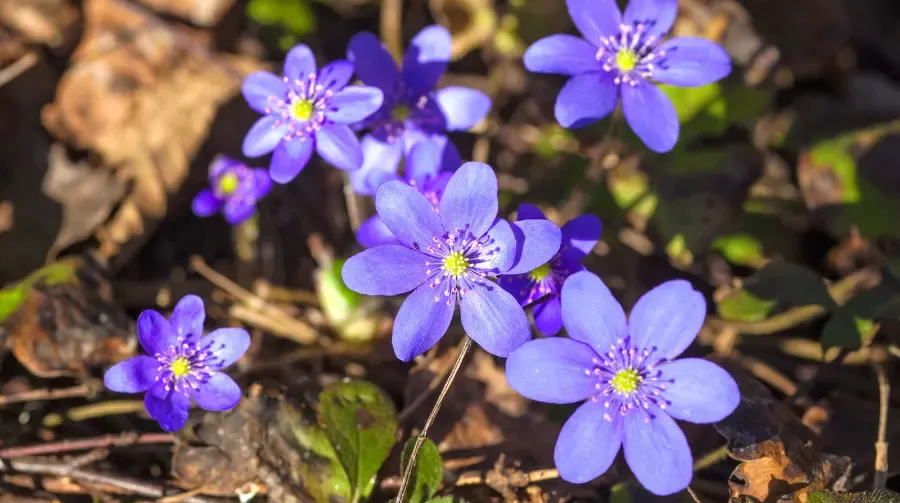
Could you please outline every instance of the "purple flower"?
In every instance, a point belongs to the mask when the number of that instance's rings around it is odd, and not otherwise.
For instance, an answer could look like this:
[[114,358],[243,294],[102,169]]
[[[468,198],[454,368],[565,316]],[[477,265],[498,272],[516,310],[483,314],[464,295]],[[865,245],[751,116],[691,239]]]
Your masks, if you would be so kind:
[[654,83],[658,82],[685,87],[700,86],[722,79],[731,72],[730,57],[720,46],[706,39],[695,37],[679,37],[660,43],[673,24],[677,14],[677,0],[630,0],[624,14],[620,13],[615,0],[566,0],[570,16],[585,39],[563,34],[551,35],[534,43],[525,53],[524,62],[527,69],[534,72],[565,75],[571,77],[561,90],[555,105],[555,117],[565,127],[582,127],[602,119],[614,110],[620,96],[626,121],[633,130],[652,151],[667,152],[675,146],[679,131],[679,121],[673,104]]
[[498,217],[498,187],[496,177],[490,166],[474,161],[462,165],[447,183],[437,211],[432,203],[416,189],[400,181],[389,181],[381,184],[376,193],[376,209],[384,223],[401,244],[382,245],[370,248],[348,259],[342,270],[343,280],[350,289],[366,295],[396,295],[412,291],[401,307],[395,319],[393,331],[393,347],[398,358],[406,362],[427,351],[447,332],[458,301],[462,324],[467,333],[488,352],[502,357],[531,338],[528,320],[515,298],[489,279],[504,274],[521,274],[547,261],[558,251],[562,234],[556,226],[545,220],[528,220],[511,224]]
[[249,157],[258,157],[274,151],[270,167],[272,180],[279,183],[288,183],[306,166],[314,148],[325,161],[342,170],[350,171],[359,169],[362,164],[362,152],[358,139],[349,126],[366,118],[382,105],[383,95],[379,89],[365,86],[346,86],[354,71],[354,65],[345,60],[333,61],[317,72],[316,61],[308,46],[301,44],[289,51],[284,62],[284,77],[280,78],[268,72],[257,71],[247,77],[242,86],[243,95],[251,108],[265,115],[252,126],[244,139],[242,152]]
[[385,171],[395,172],[402,157],[410,152],[413,145],[426,138],[431,138],[438,142],[447,156],[460,157],[456,149],[446,136],[447,131],[464,131],[470,129],[486,116],[491,106],[491,99],[480,91],[462,87],[449,87],[434,91],[438,81],[447,68],[451,52],[451,34],[440,25],[432,25],[421,30],[412,40],[400,69],[375,35],[368,32],[362,32],[354,36],[348,46],[348,59],[354,63],[358,77],[366,84],[378,87],[384,92],[384,103],[378,111],[362,123],[372,132],[363,139],[363,168],[350,176],[354,189],[363,196],[373,194],[377,186],[366,181],[370,172]]
[[147,412],[166,431],[177,431],[186,423],[192,398],[201,409],[212,411],[229,410],[237,405],[242,395],[240,388],[228,375],[219,372],[238,360],[250,347],[250,336],[245,330],[236,328],[221,328],[203,337],[205,312],[202,300],[195,295],[187,295],[178,302],[169,320],[154,310],[143,310],[137,321],[138,340],[148,355],[139,355],[114,365],[104,375],[104,384],[109,390],[125,393],[145,392],[144,401]]
[[206,217],[222,211],[227,221],[233,225],[238,224],[250,217],[255,210],[257,202],[265,196],[272,189],[272,181],[266,170],[249,168],[239,161],[225,156],[219,156],[209,167],[209,182],[210,188],[200,191],[195,197],[192,204],[192,210],[197,216]]
[[[594,215],[586,214],[569,221],[562,229],[562,243],[559,251],[546,263],[524,274],[503,276],[498,281],[501,286],[508,291],[524,306],[534,303],[540,299],[545,299],[532,306],[535,324],[539,332],[549,336],[557,334],[562,326],[560,294],[563,283],[571,275],[586,268],[580,262],[594,248],[600,237],[602,226],[600,219]],[[518,209],[517,220],[547,219],[537,207],[530,204],[521,204]]]
[[706,313],[705,298],[686,281],[677,280],[664,283],[647,292],[635,305],[627,322],[624,311],[601,280],[590,272],[584,271],[571,275],[562,288],[562,320],[571,338],[553,337],[531,341],[510,354],[506,365],[507,379],[510,385],[525,397],[542,402],[565,404],[586,400],[565,423],[557,440],[554,456],[561,478],[574,483],[587,482],[603,474],[612,464],[621,446],[628,464],[638,481],[654,494],[668,495],[686,488],[692,477],[692,457],[686,438],[674,419],[703,424],[722,420],[734,411],[741,399],[737,384],[724,369],[704,359],[689,358],[672,361],[690,345],[703,324]]
[[[379,184],[389,180],[398,180],[414,188],[433,204],[435,210],[439,212],[439,203],[444,190],[454,171],[460,167],[461,161],[457,158],[453,160],[442,159],[438,144],[432,141],[423,141],[414,146],[407,159],[405,164],[403,177],[385,171],[383,180],[378,181]],[[357,239],[360,244],[367,248],[383,244],[400,243],[386,226],[380,216],[376,213],[361,225],[357,232]]]

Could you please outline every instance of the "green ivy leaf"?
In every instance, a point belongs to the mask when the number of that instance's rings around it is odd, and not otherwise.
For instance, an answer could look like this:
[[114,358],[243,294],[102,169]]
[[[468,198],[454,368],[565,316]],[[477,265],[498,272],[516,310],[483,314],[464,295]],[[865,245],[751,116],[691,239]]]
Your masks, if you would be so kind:
[[317,503],[347,502],[352,498],[350,482],[333,446],[324,431],[317,423],[315,416],[311,417],[285,402],[281,402],[277,412],[277,425],[284,438],[292,440],[293,447],[300,452],[304,461],[299,467],[304,488]]
[[880,317],[891,304],[897,300],[892,291],[882,284],[870,290],[864,291],[852,298],[836,310],[823,327],[821,342],[823,348],[839,347],[850,350],[858,350],[872,337],[876,319]]
[[811,269],[799,265],[786,262],[770,262],[755,274],[744,281],[744,288],[754,295],[762,299],[777,300],[780,304],[789,306],[819,305],[831,311],[837,307],[820,275]]
[[395,441],[395,434],[397,427],[397,415],[393,404],[385,392],[373,384],[363,381],[348,381],[334,384],[326,388],[320,395],[319,423],[336,451],[336,455],[347,474],[352,488],[352,496],[351,501],[356,502],[370,494],[375,484],[375,476],[387,458]]
[[900,493],[882,489],[867,492],[853,493],[841,493],[824,490],[820,490],[811,492],[806,503],[895,503],[900,500]]
[[719,301],[717,305],[719,316],[726,320],[737,321],[752,322],[759,321],[768,317],[776,302],[775,300],[768,300],[762,299],[756,296],[744,289],[739,289],[729,294]]
[[[419,451],[413,471],[410,483],[412,490],[409,494],[408,503],[423,503],[433,497],[443,480],[443,460],[434,442],[427,438]],[[401,473],[405,473],[408,465],[410,456],[417,439],[413,437],[408,440],[404,447],[401,458]]]
[[718,237],[712,244],[712,248],[720,252],[729,262],[746,267],[758,268],[763,266],[766,261],[764,247],[761,241],[755,237],[746,233],[737,233]]

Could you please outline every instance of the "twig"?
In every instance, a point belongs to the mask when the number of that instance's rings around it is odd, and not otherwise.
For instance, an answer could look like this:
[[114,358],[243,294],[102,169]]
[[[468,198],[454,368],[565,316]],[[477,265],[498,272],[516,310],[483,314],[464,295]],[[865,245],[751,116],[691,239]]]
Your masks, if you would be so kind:
[[29,51],[15,62],[4,68],[0,69],[0,87],[10,82],[25,72],[37,63],[38,59],[37,54],[33,51]]
[[687,491],[696,503],[703,503],[696,494],[690,486],[689,485],[686,489]]
[[397,503],[404,503],[404,498],[415,466],[418,453],[427,437],[428,430],[434,421],[449,390],[453,382],[461,367],[466,355],[472,344],[472,340],[468,335],[464,335],[462,349],[443,387],[431,412],[424,425],[410,454],[407,466],[404,471],[400,488],[396,499]]
[[27,456],[53,455],[73,451],[144,444],[173,443],[174,437],[170,434],[159,433],[139,434],[130,432],[117,435],[113,434],[89,438],[70,440],[64,440],[27,446],[5,448],[0,450],[0,458],[9,459]]
[[262,298],[236,284],[220,273],[209,267],[201,257],[193,256],[190,262],[192,268],[210,282],[244,304],[236,304],[231,307],[230,314],[241,320],[295,341],[304,344],[310,344],[318,338],[318,332],[312,327],[289,315],[279,308],[267,302]]
[[380,12],[380,28],[381,36],[389,52],[398,63],[402,62],[403,55],[402,40],[402,0],[383,0]]
[[[426,391],[420,394],[398,414],[398,421],[402,423],[409,419],[413,412],[415,412],[438,387],[447,377],[454,367],[449,365],[444,370],[436,375],[430,382]],[[464,350],[465,346],[469,343],[466,336],[461,342],[455,350],[456,356],[453,358],[459,358],[460,353]]]
[[66,412],[64,417],[59,414],[48,414],[44,419],[42,423],[45,427],[54,427],[59,425],[65,420],[73,421],[77,422],[112,415],[129,414],[142,412],[145,408],[143,400],[110,400],[102,402],[71,408]]
[[[48,475],[59,477],[67,477],[80,483],[108,485],[132,494],[155,498],[161,498],[167,496],[167,489],[160,486],[129,477],[105,474],[81,469],[73,469],[69,464],[61,462],[37,460],[21,460],[5,462],[0,459],[0,472],[15,472],[27,474]],[[193,496],[182,500],[186,503],[218,503],[214,500],[197,496]]]
[[880,363],[873,363],[873,367],[875,371],[878,380],[880,401],[878,431],[875,446],[875,468],[876,472],[873,479],[873,489],[884,489],[885,487],[888,475],[888,457],[887,424],[890,395],[890,384],[887,377],[884,365]]
[[359,203],[359,198],[351,184],[349,173],[343,172],[343,189],[348,217],[351,228],[354,233],[358,230],[362,222],[362,215]]
[[26,391],[9,395],[0,395],[0,406],[16,403],[71,398],[77,398],[89,396],[95,392],[95,387],[88,384],[81,385],[65,388],[46,388]]
[[[740,334],[747,335],[767,335],[779,332],[813,320],[828,312],[825,307],[816,305],[794,307],[784,312],[756,322],[737,322],[722,320]],[[869,269],[863,269],[852,274],[837,282],[829,288],[829,293],[836,303],[841,305],[851,298],[855,292],[861,289],[874,287],[882,278],[877,270]]]

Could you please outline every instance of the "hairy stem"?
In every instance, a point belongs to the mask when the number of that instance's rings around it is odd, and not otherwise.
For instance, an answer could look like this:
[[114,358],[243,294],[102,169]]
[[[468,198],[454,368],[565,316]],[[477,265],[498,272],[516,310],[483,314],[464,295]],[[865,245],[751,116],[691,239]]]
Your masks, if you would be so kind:
[[418,453],[427,437],[428,431],[435,419],[451,386],[455,379],[472,344],[471,338],[465,334],[462,349],[439,395],[431,412],[418,436],[415,444],[411,452],[408,463],[404,471],[396,502],[403,503],[406,492],[408,488],[415,465]]

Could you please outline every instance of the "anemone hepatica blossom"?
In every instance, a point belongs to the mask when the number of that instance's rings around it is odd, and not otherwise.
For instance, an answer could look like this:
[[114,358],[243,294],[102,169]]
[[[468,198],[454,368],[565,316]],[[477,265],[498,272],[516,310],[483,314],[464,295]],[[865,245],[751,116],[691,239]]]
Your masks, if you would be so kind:
[[148,354],[136,356],[115,365],[105,373],[104,385],[112,391],[130,393],[146,392],[144,399],[146,411],[166,431],[177,431],[186,423],[192,398],[201,409],[212,411],[230,410],[239,403],[242,393],[238,385],[228,376],[221,371],[238,360],[250,347],[250,336],[245,330],[236,328],[221,328],[203,337],[205,312],[202,300],[195,295],[187,295],[178,302],[169,321],[155,310],[146,310],[138,317],[137,328],[139,342]]
[[672,361],[689,346],[702,326],[707,311],[704,297],[683,280],[668,281],[652,289],[637,301],[627,321],[624,311],[601,280],[590,272],[584,271],[571,275],[562,288],[562,320],[571,338],[554,337],[530,341],[510,354],[506,364],[507,380],[512,387],[524,396],[538,401],[561,404],[586,400],[565,423],[557,440],[554,456],[561,477],[569,482],[584,483],[600,476],[611,466],[621,446],[625,459],[638,481],[654,494],[668,495],[686,488],[692,477],[692,457],[686,438],[674,419],[697,423],[711,423],[724,419],[734,411],[741,398],[734,379],[722,368],[704,359],[688,358]]
[[524,56],[525,67],[534,72],[571,76],[556,99],[555,116],[564,127],[581,127],[600,120],[614,110],[620,96],[625,119],[631,128],[652,151],[663,152],[670,151],[678,140],[679,122],[674,106],[654,82],[687,87],[705,85],[725,77],[731,72],[730,57],[720,46],[706,39],[695,37],[679,37],[660,43],[662,37],[668,33],[676,18],[678,0],[630,0],[623,15],[614,0],[566,0],[570,15],[584,39],[569,35],[557,34],[539,40],[529,47]]
[[[550,261],[522,275],[507,275],[498,279],[499,284],[517,298],[522,306],[531,304],[536,328],[544,335],[555,335],[562,327],[560,294],[563,283],[571,275],[585,269],[580,261],[594,248],[600,237],[602,226],[600,219],[594,215],[584,214],[570,221],[562,227],[562,243],[559,250]],[[539,209],[531,204],[523,204],[518,207],[517,220],[540,219],[547,219]]]
[[264,71],[257,71],[247,77],[242,86],[242,92],[250,107],[264,115],[251,128],[243,140],[243,154],[249,157],[257,157],[273,152],[269,173],[275,182],[286,183],[293,179],[307,164],[314,148],[327,163],[350,172],[362,166],[362,151],[358,139],[349,125],[365,119],[382,105],[383,93],[378,88],[363,86],[347,86],[354,71],[353,64],[345,60],[333,61],[317,72],[316,62],[311,50],[301,43],[286,54],[283,79]]
[[451,53],[451,34],[439,24],[423,28],[412,40],[400,69],[377,37],[369,32],[361,32],[354,36],[348,47],[348,58],[356,67],[357,76],[366,84],[377,87],[384,92],[384,101],[379,110],[361,124],[371,132],[362,139],[363,168],[350,176],[354,189],[361,194],[370,196],[378,187],[367,181],[369,174],[381,170],[394,172],[403,156],[409,153],[414,144],[426,138],[431,138],[440,144],[446,155],[460,157],[456,149],[446,136],[447,131],[464,131],[471,128],[486,116],[491,106],[491,99],[480,91],[462,87],[451,87],[435,90],[438,81],[447,68]]
[[209,182],[210,188],[200,191],[192,202],[192,210],[197,216],[206,217],[222,211],[227,221],[233,225],[238,224],[250,217],[255,210],[257,201],[263,198],[272,189],[272,180],[266,170],[250,168],[241,162],[225,156],[220,156],[210,165],[209,174]]
[[[452,157],[442,156],[439,145],[431,141],[423,141],[414,146],[406,160],[403,177],[386,171],[382,172],[386,179],[379,183],[389,180],[399,180],[416,189],[439,211],[439,202],[445,188],[453,172],[460,167],[461,161],[458,157],[454,160]],[[399,242],[384,223],[377,213],[361,224],[357,232],[357,241],[366,248],[379,245]]]
[[461,166],[449,180],[439,204],[439,210],[418,190],[400,181],[389,181],[380,185],[376,193],[376,209],[384,223],[401,244],[382,245],[367,249],[347,260],[342,269],[343,280],[350,289],[366,295],[396,295],[412,291],[401,307],[394,321],[393,346],[398,358],[406,362],[427,351],[447,332],[458,301],[463,327],[471,338],[489,352],[502,357],[531,338],[528,319],[516,299],[489,279],[505,274],[522,274],[547,261],[558,251],[562,235],[556,226],[545,220],[527,220],[511,224],[498,217],[498,188],[496,176],[488,164],[469,162]]

